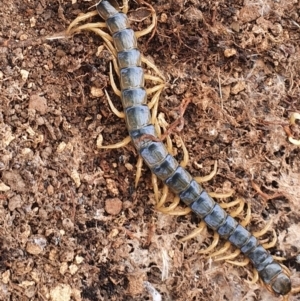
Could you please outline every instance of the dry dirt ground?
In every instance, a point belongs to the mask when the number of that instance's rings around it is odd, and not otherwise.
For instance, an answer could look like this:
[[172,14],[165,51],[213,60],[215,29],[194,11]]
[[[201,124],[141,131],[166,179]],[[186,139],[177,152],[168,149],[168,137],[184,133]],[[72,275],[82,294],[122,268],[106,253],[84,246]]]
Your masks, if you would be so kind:
[[[252,275],[251,267],[237,267],[223,261],[217,262],[197,252],[211,245],[213,232],[205,230],[195,238],[183,243],[178,240],[196,228],[200,221],[194,215],[172,216],[156,212],[150,172],[144,165],[139,187],[134,188],[137,154],[132,145],[114,150],[104,150],[97,147],[102,137],[104,146],[125,139],[127,134],[125,123],[111,112],[104,93],[106,88],[117,107],[121,109],[120,101],[113,93],[109,79],[109,63],[112,55],[102,47],[102,39],[88,31],[67,38],[50,40],[44,38],[64,31],[72,20],[81,13],[87,12],[93,1],[49,0],[1,0],[0,5],[0,178],[0,300],[156,300],[265,300],[281,300],[259,284],[246,284]],[[271,254],[285,257],[283,263],[289,268],[294,288],[300,286],[300,251],[300,147],[288,141],[288,136],[300,139],[299,122],[290,125],[291,113],[300,111],[300,2],[296,0],[225,0],[217,1],[181,0],[148,1],[158,13],[158,23],[155,33],[138,39],[142,53],[155,63],[166,78],[167,84],[160,98],[159,109],[169,124],[178,119],[180,103],[190,101],[184,113],[184,128],[171,134],[179,161],[184,156],[178,138],[182,137],[190,155],[188,169],[194,176],[210,174],[216,160],[218,167],[217,175],[203,186],[209,191],[223,192],[236,191],[230,200],[243,198],[253,212],[249,230],[258,231],[272,218],[272,227],[262,238],[267,242],[277,235],[277,244],[270,249]],[[146,10],[138,11],[143,5],[130,0],[130,17],[135,30],[146,28],[152,19],[140,17]],[[300,295],[294,294],[288,300],[300,300]],[[239,217],[243,219],[246,207]],[[225,244],[222,240],[216,249]]]

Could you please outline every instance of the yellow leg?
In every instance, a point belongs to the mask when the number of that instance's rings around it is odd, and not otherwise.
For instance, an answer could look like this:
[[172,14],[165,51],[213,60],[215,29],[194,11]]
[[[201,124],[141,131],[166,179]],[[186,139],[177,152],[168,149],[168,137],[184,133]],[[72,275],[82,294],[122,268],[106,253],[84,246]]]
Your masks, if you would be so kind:
[[161,134],[161,129],[158,123],[158,120],[156,119],[154,124],[155,130],[157,134],[158,137],[162,137],[161,136],[162,132]]
[[212,251],[217,245],[219,241],[219,234],[216,232],[214,232],[213,240],[208,248],[204,249],[205,250],[201,250],[197,253],[202,254],[206,254]]
[[[158,104],[158,101],[161,93],[163,89],[163,88],[157,91],[156,92],[153,96],[151,100],[148,104],[148,106],[150,110],[153,109],[156,104]],[[155,119],[157,116],[157,107],[156,110],[155,114],[153,114],[153,111],[152,112],[153,115],[152,116],[154,115]]]
[[92,30],[97,29],[100,31],[97,31],[100,36],[105,38],[112,42],[113,40],[111,36],[107,33],[101,30],[100,28],[106,28],[106,24],[103,22],[99,22],[95,23],[89,23],[81,25],[77,27],[76,27],[68,33],[74,35],[74,34],[84,30]]
[[142,54],[141,58],[142,62],[146,64],[147,66],[148,67],[152,69],[160,78],[164,80],[165,83],[165,78],[164,76],[159,70],[153,62],[152,62],[144,56]]
[[254,269],[253,272],[253,277],[251,281],[245,280],[245,282],[251,285],[252,285],[258,282],[259,280],[259,275],[256,269]]
[[175,208],[177,207],[180,202],[180,199],[177,195],[173,200],[173,202],[167,207],[161,207],[159,208],[159,212],[166,214],[174,212]]
[[157,205],[159,202],[159,192],[157,179],[156,175],[152,173],[151,175],[151,179],[154,193],[154,195],[156,203]]
[[97,148],[104,149],[113,149],[120,148],[125,146],[131,142],[131,138],[132,137],[128,136],[126,138],[119,142],[115,144],[105,146],[101,146]]
[[150,102],[148,105],[148,106],[151,111],[151,120],[152,124],[155,124],[157,119],[158,105],[159,98],[162,90],[160,90],[155,93]]
[[104,90],[108,101],[108,103],[110,107],[110,108],[115,115],[122,119],[126,118],[125,117],[125,116],[124,112],[122,112],[118,111],[112,102],[109,95],[106,90]]
[[[159,127],[163,129],[163,132],[166,133],[168,124],[165,119],[163,113],[160,113],[156,119],[157,119]],[[169,153],[173,155],[173,144],[171,139],[169,135],[166,136],[167,144],[167,149]],[[159,136],[160,138],[162,137],[160,136]]]
[[[168,186],[164,185],[163,189],[162,190],[162,194],[160,198],[158,196],[158,192],[157,195],[157,200],[156,209],[159,211],[161,207],[165,204],[167,197],[169,191]],[[156,184],[157,192],[158,190],[157,185],[157,181],[156,183]],[[155,177],[156,179],[156,176]]]
[[167,136],[167,148],[169,153],[173,155],[173,144],[171,139],[170,136]]
[[274,220],[270,219],[263,229],[259,231],[253,232],[253,234],[252,232],[253,236],[257,237],[257,238],[262,236],[269,231],[273,223],[273,221]]
[[191,212],[191,209],[188,207],[184,208],[181,208],[174,210],[170,212],[168,212],[168,215],[177,216],[186,215]]
[[160,82],[158,83],[164,84],[165,82],[162,78],[148,74],[145,74],[144,77],[146,80],[150,80],[156,82]]
[[193,238],[197,236],[206,228],[206,224],[202,221],[201,221],[196,229],[194,230],[188,235],[179,240],[180,242],[184,242]]
[[209,175],[202,177],[195,177],[194,179],[200,184],[204,182],[206,182],[210,180],[216,175],[217,171],[217,162],[216,160],[214,164],[214,168],[213,170]]
[[272,233],[273,231],[273,237],[272,241],[271,241],[267,243],[262,244],[262,245],[265,249],[269,249],[275,246],[277,242],[277,236],[275,231],[273,228]]
[[273,255],[271,256],[275,259],[273,260],[280,261],[284,261],[287,259],[285,257],[277,256]]
[[238,207],[237,207],[235,211],[231,211],[230,214],[232,217],[237,217],[243,210],[245,203],[242,199],[240,199],[240,203]]
[[72,21],[69,26],[66,32],[68,35],[72,34],[72,28],[76,26],[79,23],[83,21],[87,20],[87,19],[92,17],[98,15],[98,14],[97,10],[93,10],[95,11],[89,12],[87,13],[79,16]]
[[250,223],[251,219],[251,206],[248,202],[247,207],[246,217],[239,223],[244,227],[245,227]]
[[[165,213],[169,213],[174,210],[177,206],[179,204],[180,200],[178,196],[176,196],[170,206],[164,207],[162,206],[165,204],[168,192],[168,188],[165,184],[163,188],[163,193],[159,201],[157,201],[156,209],[160,212]],[[183,141],[182,140],[180,136],[181,144],[184,154],[184,158],[182,162],[181,163],[184,167],[188,162],[189,156],[188,158],[188,153]],[[163,114],[160,114],[159,119],[159,124],[161,128],[165,131],[166,131],[166,124],[167,124],[163,116]],[[169,135],[165,138],[167,138],[167,148],[169,153],[172,153],[173,148],[171,139],[170,139]],[[153,183],[156,185],[154,189],[156,190],[154,191],[158,191],[157,184],[158,183]]]
[[123,13],[126,14],[127,14],[129,9],[128,2],[130,1],[126,0],[123,0],[123,4],[122,7],[119,8],[121,8]]
[[225,260],[227,261],[226,262],[231,264],[234,265],[242,267],[244,267],[248,265],[250,261],[249,258],[244,258],[244,260],[240,262],[238,261]]
[[114,55],[116,55],[116,51],[113,52],[112,53],[110,48],[105,42],[104,45],[107,49],[110,53],[111,51],[112,57],[112,58],[114,69],[118,76],[119,78],[120,76],[120,72],[116,56]]
[[[300,286],[299,286],[295,288],[292,288],[291,293],[293,295],[299,294],[300,292]],[[288,296],[284,296],[287,298],[285,299],[284,300],[288,301]]]
[[136,170],[135,184],[135,188],[137,187],[139,180],[141,176],[143,163],[143,159],[140,155],[139,157],[136,165],[137,171]]
[[[162,194],[159,199],[158,194],[158,189],[157,182],[155,174],[152,178],[152,183],[154,188],[154,192],[157,204],[155,205],[156,210],[162,213],[172,215],[182,215],[183,210],[181,209],[175,210],[177,206],[178,206],[180,202],[180,198],[177,196],[174,197],[172,203],[168,206],[163,206],[166,202],[169,190],[168,186],[164,185],[162,190]],[[185,214],[191,211],[189,207],[184,209]]]
[[74,34],[79,32],[83,30],[89,30],[94,32],[98,35],[105,41],[109,41],[110,45],[112,45],[112,43],[111,43],[113,40],[111,36],[109,34],[99,28],[101,28],[106,27],[104,23],[98,22],[100,23],[90,23],[79,26],[75,28],[72,31],[68,32],[67,30],[67,34]]
[[224,253],[229,250],[231,246],[230,242],[226,242],[223,247],[211,254],[210,253],[210,257],[215,257],[220,255]]
[[165,84],[162,84],[146,89],[147,95],[149,95],[159,90],[162,90],[165,86]]
[[230,260],[235,258],[242,252],[238,249],[237,249],[232,253],[219,258],[213,260],[216,261],[222,261],[227,260],[225,261]]
[[180,166],[184,168],[187,166],[189,159],[189,155],[186,147],[181,137],[179,136],[180,141],[181,143],[181,147],[183,151],[183,160],[180,162]]
[[143,1],[143,3],[150,7],[151,9],[152,18],[152,22],[150,26],[149,26],[145,29],[140,31],[136,31],[135,34],[136,38],[142,37],[143,36],[151,32],[156,26],[157,22],[157,18],[155,10],[148,4],[147,3]]
[[118,77],[120,78],[120,72],[118,64],[116,57],[113,56],[112,59],[114,67],[114,69]]
[[[115,48],[114,47],[114,46],[110,40],[105,38],[106,37],[101,36],[103,37],[101,37],[105,43],[106,47],[107,47],[114,57],[117,57],[117,52]],[[94,31],[96,33],[98,33],[97,29],[93,29],[95,30],[91,30]]]
[[[103,40],[107,49],[111,52],[114,57],[117,57],[117,53],[112,43],[112,37],[107,33],[96,27],[92,27],[86,26],[90,24],[86,24],[82,26],[75,29],[73,30],[77,32],[80,30],[78,30],[80,27],[81,31],[83,29],[93,31],[96,35],[100,36]],[[92,24],[94,23],[89,23]]]
[[208,194],[213,198],[217,198],[219,199],[224,198],[228,198],[232,196],[234,192],[234,190],[231,190],[225,193],[221,193],[209,192]]
[[291,274],[291,270],[290,272],[289,267],[288,269],[285,265],[281,264],[280,265],[284,271],[286,275],[288,275],[290,278]]
[[121,92],[117,87],[115,83],[112,71],[112,67],[110,63],[110,73],[109,71],[110,82],[114,92],[117,96],[121,97]]
[[220,203],[220,205],[223,209],[227,209],[235,206],[239,204],[240,204],[240,200],[238,199],[235,200],[228,203]]

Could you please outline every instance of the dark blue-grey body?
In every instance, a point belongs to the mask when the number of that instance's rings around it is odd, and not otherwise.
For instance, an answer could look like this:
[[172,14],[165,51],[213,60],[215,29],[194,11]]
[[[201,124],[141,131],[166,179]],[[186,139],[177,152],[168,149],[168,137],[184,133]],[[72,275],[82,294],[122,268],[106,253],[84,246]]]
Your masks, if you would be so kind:
[[285,295],[289,293],[291,289],[291,282],[289,278],[283,271],[281,267],[263,247],[259,243],[257,239],[221,208],[193,178],[168,152],[163,143],[159,141],[153,125],[151,123],[151,118],[150,111],[147,105],[147,96],[144,86],[144,73],[141,67],[141,55],[137,47],[137,41],[134,32],[130,27],[128,17],[113,7],[108,0],[102,0],[97,5],[97,9],[99,14],[106,22],[108,28],[113,38],[114,45],[117,51],[117,57],[120,70],[121,96],[123,106],[126,119],[126,124],[134,145],[143,158],[145,162],[154,174],[176,193],[184,203],[190,207],[194,213],[198,215],[210,228],[214,230],[223,238],[228,240],[244,254],[249,258],[253,265],[257,270],[263,282],[269,286],[277,294]]

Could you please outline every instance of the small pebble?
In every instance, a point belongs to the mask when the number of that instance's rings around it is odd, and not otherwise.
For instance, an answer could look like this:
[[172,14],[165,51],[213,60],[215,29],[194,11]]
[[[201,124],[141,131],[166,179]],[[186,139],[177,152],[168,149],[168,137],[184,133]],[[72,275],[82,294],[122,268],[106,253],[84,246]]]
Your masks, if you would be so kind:
[[112,199],[107,199],[105,203],[105,211],[109,214],[113,215],[117,215],[121,212],[122,208],[122,201],[118,198],[110,198]]

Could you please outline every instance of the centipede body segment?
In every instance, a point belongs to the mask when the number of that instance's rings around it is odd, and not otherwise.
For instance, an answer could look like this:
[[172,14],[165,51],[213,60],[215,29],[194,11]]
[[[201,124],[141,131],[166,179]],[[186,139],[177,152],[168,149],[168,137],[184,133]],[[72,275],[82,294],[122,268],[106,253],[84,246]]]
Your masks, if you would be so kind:
[[181,200],[212,229],[218,233],[221,237],[227,240],[249,258],[264,283],[276,294],[285,295],[291,291],[291,281],[282,268],[263,247],[254,236],[221,208],[183,167],[182,168],[173,156],[169,154],[164,144],[159,139],[151,120],[150,110],[147,104],[147,95],[144,85],[144,72],[141,66],[141,54],[138,48],[135,33],[130,27],[129,21],[126,15],[118,10],[107,0],[101,0],[96,6],[99,15],[104,19],[113,39],[113,43],[117,53],[117,58],[120,74],[121,98],[127,127],[130,136],[135,147],[151,171],[176,194],[178,194]]

